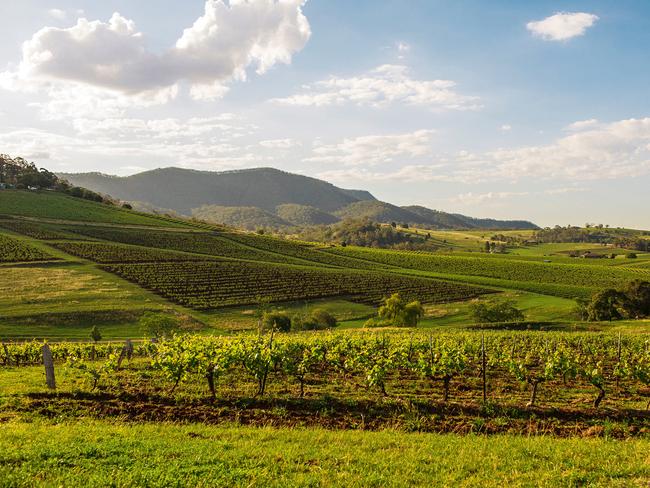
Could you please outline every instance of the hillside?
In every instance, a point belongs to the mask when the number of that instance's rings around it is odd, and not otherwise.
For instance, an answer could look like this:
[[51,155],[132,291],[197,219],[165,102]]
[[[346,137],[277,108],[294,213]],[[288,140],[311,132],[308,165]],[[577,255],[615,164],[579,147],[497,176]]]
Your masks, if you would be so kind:
[[294,204],[285,204],[277,206],[276,210],[276,214],[282,219],[292,225],[299,226],[329,225],[338,222],[339,220],[336,216],[322,211],[316,208],[309,206]]
[[109,176],[97,173],[71,174],[61,174],[71,183],[127,201],[133,200],[147,202],[157,207],[172,209],[186,215],[190,215],[193,209],[206,205],[257,207],[273,213],[278,205],[289,203],[311,206],[326,212],[334,211],[360,199],[374,199],[369,193],[344,190],[324,181],[271,168],[261,168],[222,172],[213,172],[190,170],[178,168],[165,168],[145,172],[126,177]]
[[223,172],[211,172],[172,168],[163,168],[124,177],[111,176],[98,173],[70,174],[60,175],[74,184],[133,203],[137,208],[166,213],[172,212],[247,229],[262,227],[280,228],[290,226],[330,225],[342,219],[367,218],[380,223],[392,222],[413,224],[432,229],[537,229],[536,225],[527,221],[503,221],[491,219],[477,219],[419,206],[398,206],[379,201],[367,191],[342,189],[322,180],[268,168],[261,168]]
[[207,222],[216,223],[248,230],[254,230],[263,227],[270,227],[274,228],[288,226],[290,223],[267,211],[256,207],[233,207],[214,205],[205,205],[192,210],[192,216],[199,219]]

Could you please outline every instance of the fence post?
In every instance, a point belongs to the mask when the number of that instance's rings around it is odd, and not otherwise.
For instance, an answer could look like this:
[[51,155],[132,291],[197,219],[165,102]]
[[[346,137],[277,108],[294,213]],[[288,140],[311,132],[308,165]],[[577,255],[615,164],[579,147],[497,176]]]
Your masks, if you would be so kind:
[[47,387],[50,389],[56,389],[55,373],[54,366],[53,356],[48,344],[44,344],[42,348],[43,362],[45,369]]
[[487,395],[486,372],[486,357],[485,340],[485,336],[483,332],[481,340],[481,352],[482,372],[481,370],[482,378],[482,384],[483,402],[486,403],[487,401]]

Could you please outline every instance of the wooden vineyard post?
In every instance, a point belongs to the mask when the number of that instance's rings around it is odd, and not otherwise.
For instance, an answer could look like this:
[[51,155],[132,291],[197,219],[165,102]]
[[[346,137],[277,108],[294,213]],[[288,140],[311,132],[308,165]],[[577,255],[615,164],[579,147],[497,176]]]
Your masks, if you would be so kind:
[[47,387],[50,389],[56,389],[55,373],[54,366],[53,356],[48,344],[44,344],[42,348],[43,362],[45,369]]
[[482,378],[482,384],[483,402],[486,403],[487,401],[487,395],[486,372],[486,358],[485,341],[485,337],[483,332],[481,342],[481,360],[482,366],[481,370]]
[[118,359],[117,368],[119,369],[124,359],[126,358],[130,361],[131,361],[133,354],[133,345],[130,339],[127,339],[120,353],[120,355]]
[[[619,366],[620,368],[621,358],[622,347],[621,342],[621,334],[620,330],[618,334],[617,355],[617,366]],[[620,377],[617,373],[616,378],[616,386],[618,389],[619,385],[619,379]]]
[[9,350],[7,344],[3,342],[2,344],[5,355],[5,362],[7,366],[12,366],[13,364]]

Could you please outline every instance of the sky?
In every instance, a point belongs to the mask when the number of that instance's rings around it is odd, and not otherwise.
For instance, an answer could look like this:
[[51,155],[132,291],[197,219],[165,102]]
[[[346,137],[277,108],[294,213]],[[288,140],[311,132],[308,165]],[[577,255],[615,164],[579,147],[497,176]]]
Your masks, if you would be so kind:
[[650,62],[650,3],[645,0],[600,1],[440,0],[118,0],[21,0],[0,6],[0,152],[24,157],[55,172],[99,172],[123,176],[166,166],[218,171],[258,167],[272,167],[324,179],[342,187],[368,190],[381,200],[401,205],[417,205],[479,217],[531,220],[542,226],[594,223],[650,229]]

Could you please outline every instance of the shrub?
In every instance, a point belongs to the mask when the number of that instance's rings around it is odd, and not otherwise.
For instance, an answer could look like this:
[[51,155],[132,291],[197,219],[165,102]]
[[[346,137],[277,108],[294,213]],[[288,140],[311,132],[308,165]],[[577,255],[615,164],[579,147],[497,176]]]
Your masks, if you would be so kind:
[[470,307],[470,316],[475,323],[519,322],[525,319],[523,312],[515,307],[514,301],[508,300],[502,300],[503,301],[479,302],[473,303]]
[[146,312],[140,317],[139,324],[145,334],[157,338],[166,337],[171,335],[180,328],[180,324],[176,317],[162,313]]
[[305,317],[301,316],[295,316],[292,323],[292,330],[322,330],[334,328],[338,325],[337,320],[332,314],[325,310],[317,308],[311,311],[311,313]]
[[626,258],[629,259],[637,259],[637,254],[635,253],[628,253],[627,255],[626,253]]
[[287,332],[291,330],[292,324],[291,318],[284,312],[271,311],[273,312],[266,312],[263,314],[261,322],[262,330],[274,330],[282,332]]

